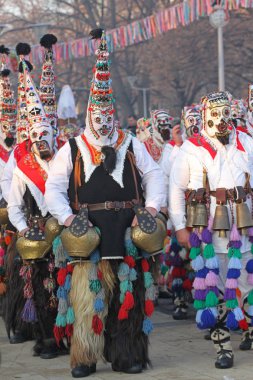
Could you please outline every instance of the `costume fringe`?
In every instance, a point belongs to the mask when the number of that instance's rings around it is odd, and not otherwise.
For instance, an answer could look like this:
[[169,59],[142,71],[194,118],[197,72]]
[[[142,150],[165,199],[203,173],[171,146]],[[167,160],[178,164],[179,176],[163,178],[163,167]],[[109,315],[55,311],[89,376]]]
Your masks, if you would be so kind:
[[[71,353],[70,351],[71,367],[73,368],[79,365],[90,365],[97,362],[101,358],[103,357],[104,339],[104,334],[95,334],[92,328],[92,325],[94,313],[94,301],[96,297],[95,292],[91,292],[89,288],[89,273],[94,269],[93,267],[97,264],[89,263],[85,263],[83,264],[76,264],[73,271],[70,295],[70,301],[74,311],[75,319],[73,333],[71,340]],[[103,311],[98,315],[103,323],[108,313],[107,303],[106,301]],[[99,269],[102,270],[101,264]]]

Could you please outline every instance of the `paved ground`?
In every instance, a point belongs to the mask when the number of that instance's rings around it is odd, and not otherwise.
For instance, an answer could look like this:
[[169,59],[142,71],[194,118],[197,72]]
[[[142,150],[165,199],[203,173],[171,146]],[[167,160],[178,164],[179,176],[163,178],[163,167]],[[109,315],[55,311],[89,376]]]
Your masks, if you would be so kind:
[[[185,322],[177,322],[172,319],[171,315],[172,307],[167,300],[162,300],[153,317],[155,328],[151,338],[151,343],[150,356],[153,364],[153,368],[146,371],[139,375],[129,375],[116,373],[111,371],[110,366],[103,363],[99,363],[96,375],[89,376],[91,380],[128,380],[132,379],[143,380],[208,380],[212,379],[219,380],[253,380],[253,351],[247,352],[240,352],[238,348],[240,337],[239,333],[232,336],[235,355],[235,368],[228,370],[218,370],[214,368],[214,362],[215,354],[211,343],[203,339],[203,333],[199,332],[195,327],[193,317]],[[71,378],[69,367],[69,357],[66,356],[50,360],[45,360],[38,358],[33,358],[31,354],[33,342],[17,345],[10,345],[6,337],[2,320],[0,323],[0,341],[1,359],[0,380],[7,380],[17,379],[30,380],[66,380]]]

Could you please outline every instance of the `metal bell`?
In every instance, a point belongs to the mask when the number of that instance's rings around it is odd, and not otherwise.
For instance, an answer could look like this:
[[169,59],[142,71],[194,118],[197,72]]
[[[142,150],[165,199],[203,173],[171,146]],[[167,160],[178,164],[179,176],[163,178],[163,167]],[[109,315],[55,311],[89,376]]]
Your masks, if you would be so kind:
[[215,211],[214,219],[213,224],[213,228],[212,226],[213,231],[219,231],[219,237],[226,237],[226,231],[229,231],[230,229],[230,225],[229,221],[228,210],[226,205],[217,205]]
[[253,221],[248,207],[246,203],[242,202],[244,203],[237,203],[236,205],[236,209],[237,227],[238,229],[242,235],[247,235],[247,229],[253,226]]
[[193,227],[193,224],[195,212],[196,206],[194,204],[191,204],[187,205],[187,214],[186,227],[191,228]]
[[203,228],[207,226],[208,224],[208,219],[206,205],[201,203],[198,203],[195,208],[195,211],[193,221],[193,227],[198,228],[199,228],[200,232],[202,232]]

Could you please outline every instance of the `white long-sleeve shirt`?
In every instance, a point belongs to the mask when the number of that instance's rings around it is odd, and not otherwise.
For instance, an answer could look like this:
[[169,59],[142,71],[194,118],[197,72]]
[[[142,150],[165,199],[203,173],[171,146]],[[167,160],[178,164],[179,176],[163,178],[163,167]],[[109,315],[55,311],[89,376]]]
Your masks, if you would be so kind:
[[[30,191],[34,198],[43,216],[47,214],[48,210],[45,201],[44,196],[31,180],[28,179],[20,169],[16,166],[13,172],[13,177],[11,183],[8,200],[8,214],[10,222],[14,225],[19,232],[28,227],[24,212],[23,213],[24,201],[24,195],[26,190],[26,186],[28,186]],[[53,159],[48,162],[40,159],[36,154],[35,156],[36,160],[40,165],[48,174],[49,170],[53,163]]]
[[[73,214],[69,204],[68,194],[67,193],[69,185],[69,178],[73,169],[71,154],[71,149],[68,141],[58,152],[51,169],[46,184],[45,198],[50,213],[57,219],[59,223],[63,225],[67,218]],[[158,165],[151,157],[143,144],[139,142],[136,138],[129,135],[130,140],[131,139],[137,167],[142,178],[142,185],[145,193],[146,203],[146,207],[152,207],[159,211],[162,206],[166,203],[166,197],[165,186],[162,172]],[[82,138],[80,136],[76,138],[77,144],[81,152],[84,162],[85,180],[88,181],[96,167],[92,164],[89,156],[89,152],[82,143]],[[111,174],[114,179],[122,186],[127,186],[127,183],[121,183],[122,176],[126,151],[128,146],[122,149],[123,153],[117,152],[117,161],[115,170]]]
[[14,151],[12,151],[10,155],[9,159],[6,164],[3,170],[0,182],[1,192],[2,190],[2,195],[6,202],[8,203],[8,200],[10,192],[11,184],[13,176],[13,173],[17,163],[14,155]]
[[[244,186],[246,177],[244,173],[253,174],[253,148],[252,139],[244,133],[238,132],[237,134],[233,131],[230,137],[230,145],[223,145],[215,138],[209,140],[214,148],[212,152],[216,152],[213,158],[208,150],[201,146],[197,146],[188,140],[182,145],[179,153],[171,171],[169,187],[169,213],[176,231],[185,228],[186,223],[185,208],[185,191],[188,189],[196,190],[203,187],[203,168],[207,171],[208,178],[211,191],[221,188],[231,189],[237,186]],[[222,238],[218,237],[218,232],[213,233],[213,241],[214,247],[217,253],[223,253],[227,252],[227,246],[229,239],[229,232],[227,238]],[[247,237],[242,236],[242,246],[241,251],[245,252],[250,250],[250,244]],[[216,198],[211,196],[210,214],[214,217],[216,206]],[[247,198],[247,203],[251,211],[251,199]],[[229,208],[227,206],[231,223],[231,216]],[[253,187],[253,179],[251,179],[251,187]],[[236,215],[235,206],[234,204],[234,215]],[[204,131],[201,133],[206,136]]]

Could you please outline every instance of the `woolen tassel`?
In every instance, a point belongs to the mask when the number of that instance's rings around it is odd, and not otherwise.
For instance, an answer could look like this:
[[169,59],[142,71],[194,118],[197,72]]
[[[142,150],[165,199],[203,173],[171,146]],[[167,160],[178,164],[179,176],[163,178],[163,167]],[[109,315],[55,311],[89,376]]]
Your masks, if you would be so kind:
[[135,281],[137,278],[137,273],[135,269],[133,268],[131,268],[129,272],[129,280],[131,281]]
[[248,302],[249,305],[253,305],[253,291],[252,289],[249,293],[247,298]]
[[236,289],[238,286],[238,280],[233,278],[229,278],[226,280],[225,287],[228,289]]
[[65,330],[65,334],[68,340],[70,339],[73,334],[73,324],[67,324]]
[[102,312],[104,309],[104,303],[102,299],[98,298],[97,297],[94,301],[94,309],[96,313]]
[[236,320],[239,322],[239,321],[244,319],[244,315],[241,308],[240,307],[236,307],[233,311],[235,315]]
[[28,323],[32,323],[37,321],[37,315],[35,307],[34,300],[31,298],[30,298],[26,300],[21,316],[21,317],[23,321]]
[[217,286],[218,284],[218,276],[212,271],[210,271],[207,275],[205,281],[206,286]]
[[101,335],[102,331],[103,331],[103,324],[102,320],[97,316],[99,315],[94,315],[92,321],[92,328],[95,334],[100,335]]
[[201,252],[200,247],[192,247],[190,250],[190,254],[189,256],[191,260],[197,259],[195,258],[199,255],[200,255]]
[[56,319],[56,325],[59,327],[64,327],[64,329],[67,323],[66,320],[66,315],[60,314],[58,312]]
[[248,261],[246,265],[246,271],[251,274],[253,273],[253,259],[252,259],[248,260]]
[[203,243],[209,244],[208,245],[212,243],[212,232],[207,228],[206,227],[203,231],[201,236],[202,238]]
[[[240,247],[238,248],[234,246],[231,246],[228,251],[228,257],[230,258],[234,257],[240,259],[242,258],[242,254],[240,250]],[[232,242],[233,244],[236,242]],[[241,243],[240,241],[239,243]]]
[[205,308],[205,301],[200,300],[196,300],[195,298],[194,303],[193,305],[196,310],[200,310]]
[[203,267],[203,268],[197,271],[196,276],[196,277],[205,279],[207,275],[209,272],[209,270],[205,267]]
[[62,313],[62,315],[67,313],[68,307],[66,299],[62,298],[59,299],[58,307],[58,311],[61,315]]
[[198,271],[204,268],[204,261],[201,255],[200,255],[195,258],[197,259],[192,260],[191,265],[194,270],[194,271]]
[[143,322],[143,324],[142,331],[143,331],[145,335],[149,335],[153,330],[153,325],[150,319],[149,318],[145,318]]
[[145,288],[149,288],[154,282],[152,275],[150,272],[145,272],[143,273],[144,277],[144,284]]
[[245,318],[244,319],[239,321],[238,323],[241,330],[247,331],[249,327],[249,326]]
[[197,290],[197,289],[202,290],[206,289],[206,286],[205,279],[203,278],[196,277],[193,282],[193,288]]
[[190,242],[190,246],[193,247],[200,247],[201,243],[201,241],[196,233],[192,232],[190,235],[189,242]]
[[64,285],[67,274],[67,270],[64,266],[64,268],[60,268],[57,275],[57,283],[61,286],[63,286]]
[[206,297],[206,290],[202,290],[196,289],[194,295],[195,300],[200,300],[205,301]]
[[64,285],[64,289],[68,292],[70,291],[71,287],[71,274],[67,274]]
[[93,279],[95,280],[90,280],[89,283],[89,288],[91,292],[95,292],[97,294],[100,290],[102,286],[100,280],[96,279],[97,280]]
[[197,324],[200,324],[201,322],[201,318],[203,311],[204,310],[197,310],[196,317],[195,319]]
[[213,244],[206,244],[206,245],[203,251],[203,255],[205,259],[209,259],[214,257],[215,256],[215,252],[214,249]]
[[230,311],[227,316],[226,326],[231,330],[237,330],[239,325],[238,324],[238,323],[233,312],[231,311]]
[[126,256],[124,259],[124,261],[127,265],[128,264],[129,267],[132,268],[136,265],[134,258],[131,256]]
[[188,278],[184,280],[183,285],[183,289],[189,291],[193,290],[192,289],[192,281]]
[[119,320],[123,320],[128,319],[128,311],[122,306],[124,305],[122,305],[119,310],[118,317]]
[[75,320],[75,317],[73,307],[69,306],[67,311],[66,318],[67,325],[69,324],[73,324]]
[[[242,265],[240,260],[237,258],[233,257],[229,260],[228,267],[229,269],[233,269],[232,268],[241,270],[242,269]],[[252,261],[253,263],[253,260]],[[247,269],[247,266],[246,267]]]
[[240,241],[241,239],[241,237],[237,228],[235,224],[233,224],[230,234],[230,241]]
[[228,270],[227,277],[229,279],[236,279],[240,277],[240,270],[238,269],[232,269],[232,268]]
[[60,345],[60,341],[64,338],[65,334],[65,329],[66,328],[55,325],[53,331],[54,336],[57,344],[58,346]]
[[225,289],[224,299],[225,301],[227,300],[231,300],[236,298],[236,289],[231,289],[227,288],[229,289]]
[[206,301],[205,299],[206,306],[207,308],[216,307],[214,306],[218,305],[218,298],[214,292],[213,291],[209,291],[206,296]]
[[132,293],[128,291],[127,291],[125,295],[125,297],[123,303],[121,307],[122,307],[126,310],[128,311],[132,309],[134,306],[134,298]]
[[141,263],[143,272],[148,272],[149,270],[149,264],[147,260],[146,259],[142,259]]
[[249,305],[247,312],[252,318],[253,315],[253,305]]
[[153,315],[154,309],[154,305],[153,301],[149,300],[146,300],[145,303],[145,314],[149,317],[151,317],[152,313]]
[[233,299],[235,300],[227,300],[226,303],[226,307],[230,309],[236,309],[234,308],[238,307],[238,303],[237,299]]
[[198,327],[202,329],[207,329],[212,328],[214,327],[216,323],[216,319],[214,315],[213,314],[210,309],[205,309],[202,314],[201,317],[201,323]]
[[214,256],[214,257],[207,259],[205,265],[208,269],[212,269],[219,268],[219,264],[217,256]]

